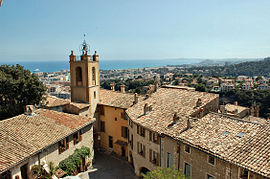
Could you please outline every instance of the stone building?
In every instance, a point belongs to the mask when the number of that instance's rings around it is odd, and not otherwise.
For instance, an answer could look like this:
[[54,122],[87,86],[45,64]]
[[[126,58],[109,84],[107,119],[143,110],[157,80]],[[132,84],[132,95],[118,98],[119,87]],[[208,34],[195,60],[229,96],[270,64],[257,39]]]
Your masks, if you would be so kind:
[[[265,123],[249,121],[244,118],[242,119],[216,113],[219,107],[219,99],[218,95],[185,90],[171,87],[172,88],[160,88],[147,99],[127,109],[126,113],[129,121],[129,161],[134,167],[135,173],[139,176],[143,173],[154,170],[158,167],[166,168],[170,167],[174,167],[183,171],[187,177],[198,179],[202,178],[213,179],[228,179],[241,178],[245,179],[266,178],[270,177],[269,164],[268,156],[270,147],[269,126],[269,122],[263,121]],[[262,136],[263,140],[258,142]]]
[[96,149],[100,150],[104,150],[108,152],[112,152],[127,159],[128,153],[128,138],[129,134],[128,127],[128,121],[124,116],[126,109],[132,106],[142,100],[143,98],[142,96],[135,94],[126,93],[122,85],[122,92],[118,92],[113,90],[109,90],[101,89],[100,92],[100,102],[98,103],[98,107],[96,113],[97,122],[95,124],[95,137]]
[[91,157],[89,158],[83,159],[85,164],[89,163],[90,167],[91,166],[94,153],[93,148],[93,124],[95,119],[50,110],[44,109],[38,109],[38,110],[19,115],[12,118],[1,121],[0,122],[0,178],[10,178],[14,179],[25,178],[30,178],[31,176],[30,170],[33,165],[48,164],[52,162],[56,165],[70,155],[74,153],[75,150],[85,146],[89,147],[91,151]]

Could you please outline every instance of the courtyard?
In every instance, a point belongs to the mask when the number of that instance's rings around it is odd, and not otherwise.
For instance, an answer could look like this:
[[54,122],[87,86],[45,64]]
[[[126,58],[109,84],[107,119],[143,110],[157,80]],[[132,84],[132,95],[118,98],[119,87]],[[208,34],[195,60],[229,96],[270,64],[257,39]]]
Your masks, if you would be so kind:
[[93,164],[93,168],[79,175],[80,178],[85,179],[138,179],[134,173],[133,169],[130,164],[126,161],[117,158],[113,156],[102,153],[96,153],[95,156],[95,163]]

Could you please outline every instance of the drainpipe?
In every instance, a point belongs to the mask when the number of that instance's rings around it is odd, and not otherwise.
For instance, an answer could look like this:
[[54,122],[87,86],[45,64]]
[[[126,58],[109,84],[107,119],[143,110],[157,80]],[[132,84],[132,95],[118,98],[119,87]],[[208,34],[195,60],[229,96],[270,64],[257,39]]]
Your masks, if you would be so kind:
[[161,135],[160,138],[160,166],[161,168],[162,155],[162,150],[161,139]]
[[180,168],[180,151],[181,147],[180,149],[180,143],[178,146],[178,171]]

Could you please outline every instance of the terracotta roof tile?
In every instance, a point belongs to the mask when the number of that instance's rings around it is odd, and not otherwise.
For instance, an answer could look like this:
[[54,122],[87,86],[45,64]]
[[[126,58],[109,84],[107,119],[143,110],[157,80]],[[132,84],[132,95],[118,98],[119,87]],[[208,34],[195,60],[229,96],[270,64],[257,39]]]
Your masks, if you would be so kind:
[[21,161],[25,158],[30,156],[42,149],[50,145],[55,143],[65,137],[80,129],[81,128],[94,122],[94,119],[82,117],[83,116],[73,115],[44,109],[40,109],[36,111],[34,115],[30,116],[23,114],[6,120],[0,121],[0,173],[6,169],[12,166]]
[[44,103],[46,107],[50,108],[55,107],[66,105],[70,103],[70,101],[64,99],[56,98],[58,97],[48,95],[47,97],[46,95],[46,99]]
[[[126,109],[132,106],[134,101],[134,94],[128,93],[124,93],[110,90],[100,89],[100,100],[99,104],[102,105],[117,107],[121,108]],[[144,98],[143,96],[139,95],[138,96],[138,101],[142,101]]]

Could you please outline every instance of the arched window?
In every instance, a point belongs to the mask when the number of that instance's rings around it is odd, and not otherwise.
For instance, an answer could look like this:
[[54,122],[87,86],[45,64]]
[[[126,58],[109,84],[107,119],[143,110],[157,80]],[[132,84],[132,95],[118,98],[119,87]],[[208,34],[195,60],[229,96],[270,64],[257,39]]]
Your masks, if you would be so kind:
[[95,67],[92,67],[92,81],[93,85],[96,85],[96,72]]
[[82,71],[81,67],[77,67],[76,70],[76,84],[77,86],[81,86],[82,84]]

